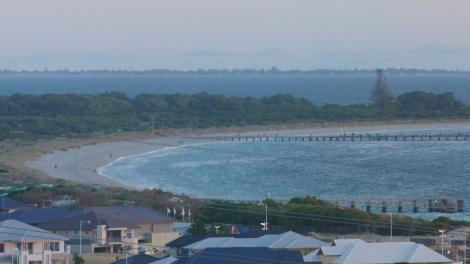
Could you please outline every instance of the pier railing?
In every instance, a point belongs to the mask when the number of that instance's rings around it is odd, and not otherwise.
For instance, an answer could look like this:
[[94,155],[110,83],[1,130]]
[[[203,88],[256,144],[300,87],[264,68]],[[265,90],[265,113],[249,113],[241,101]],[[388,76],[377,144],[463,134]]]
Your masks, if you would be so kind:
[[206,136],[186,137],[192,139],[223,141],[254,142],[286,142],[309,141],[356,141],[360,142],[367,141],[365,142],[380,141],[470,141],[470,134],[464,133],[433,134],[362,134],[353,133],[349,134],[329,135],[310,135],[292,136],[270,135],[264,135],[250,136],[246,135],[226,136]]

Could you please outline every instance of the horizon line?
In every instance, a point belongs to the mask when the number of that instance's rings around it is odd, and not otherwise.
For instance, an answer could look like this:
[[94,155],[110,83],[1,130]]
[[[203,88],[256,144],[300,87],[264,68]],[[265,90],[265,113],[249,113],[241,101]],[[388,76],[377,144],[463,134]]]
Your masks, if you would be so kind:
[[281,69],[275,66],[268,68],[207,68],[185,69],[154,68],[142,69],[105,68],[87,69],[70,69],[66,67],[65,68],[47,69],[14,69],[0,68],[0,74],[17,74],[26,73],[35,74],[58,73],[68,73],[72,74],[87,73],[136,73],[159,74],[192,73],[206,73],[229,74],[260,74],[264,73],[273,74],[289,74],[302,73],[306,74],[319,73],[372,73],[379,69],[382,69],[390,73],[457,73],[461,74],[463,73],[470,74],[470,70],[460,69],[455,69],[435,68],[431,69],[419,68],[386,67],[368,68],[323,68],[301,69],[292,68],[290,69]]

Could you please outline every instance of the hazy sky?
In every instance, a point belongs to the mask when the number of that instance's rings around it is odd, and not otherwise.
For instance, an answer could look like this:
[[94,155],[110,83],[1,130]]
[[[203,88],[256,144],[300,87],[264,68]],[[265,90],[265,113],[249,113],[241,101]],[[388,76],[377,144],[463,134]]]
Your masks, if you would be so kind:
[[470,0],[228,0],[170,0],[166,1],[150,0],[79,0],[75,1],[53,0],[0,0],[0,68],[23,69],[65,68],[74,69],[118,68],[129,69],[165,68],[180,69],[211,68],[260,68],[275,65],[283,68],[354,68],[401,67],[470,69]]

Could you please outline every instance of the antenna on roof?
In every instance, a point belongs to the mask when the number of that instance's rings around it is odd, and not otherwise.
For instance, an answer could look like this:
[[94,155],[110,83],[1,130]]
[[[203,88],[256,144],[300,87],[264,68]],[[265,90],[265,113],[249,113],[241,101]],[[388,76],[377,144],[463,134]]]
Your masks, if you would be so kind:
[[217,236],[219,234],[219,230],[221,226],[214,226],[214,227],[216,231]]

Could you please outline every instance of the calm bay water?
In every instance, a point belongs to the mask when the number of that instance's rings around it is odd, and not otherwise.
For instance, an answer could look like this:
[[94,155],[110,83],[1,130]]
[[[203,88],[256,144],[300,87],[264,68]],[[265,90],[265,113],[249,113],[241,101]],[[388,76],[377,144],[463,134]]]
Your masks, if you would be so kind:
[[[212,143],[164,149],[156,152],[120,159],[100,169],[102,173],[127,184],[141,188],[158,187],[174,192],[187,194],[191,196],[241,200],[255,200],[262,199],[268,190],[274,198],[283,200],[298,196],[312,195],[333,201],[339,201],[346,206],[352,199],[358,202],[377,201],[377,208],[382,200],[397,201],[401,199],[410,211],[410,205],[405,203],[417,199],[424,205],[429,198],[463,198],[466,202],[466,213],[450,215],[458,219],[470,218],[469,210],[470,200],[470,142],[248,142]],[[470,132],[469,128],[458,132]],[[436,216],[425,213],[425,217]]]
[[[42,76],[31,77],[25,76],[21,77],[15,76],[0,76],[0,95],[8,95],[18,92],[31,94],[52,93],[99,93],[107,91],[117,91],[126,92],[130,97],[140,93],[186,93],[190,94],[204,91],[210,93],[214,93],[235,96],[253,96],[258,97],[267,96],[279,93],[288,93],[298,97],[303,97],[311,100],[317,104],[333,103],[338,104],[344,104],[365,103],[369,102],[371,90],[375,79],[374,75],[317,75],[311,76],[301,75],[274,76],[269,76],[101,76],[54,76],[50,77]],[[470,76],[454,75],[392,75],[387,78],[393,93],[397,95],[407,91],[420,90],[435,92],[453,92],[465,103],[470,104]]]

